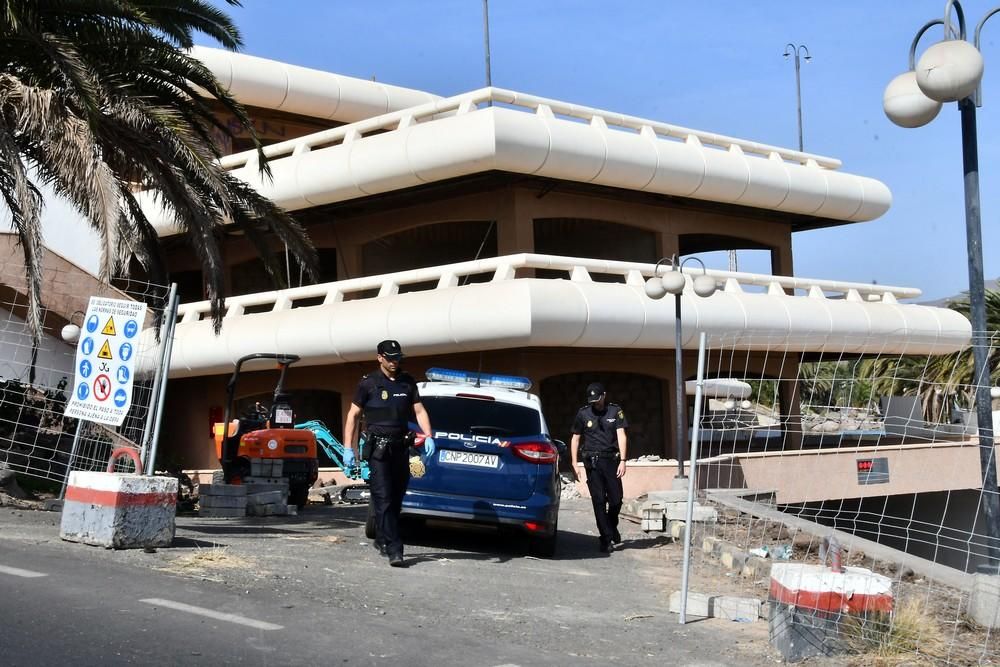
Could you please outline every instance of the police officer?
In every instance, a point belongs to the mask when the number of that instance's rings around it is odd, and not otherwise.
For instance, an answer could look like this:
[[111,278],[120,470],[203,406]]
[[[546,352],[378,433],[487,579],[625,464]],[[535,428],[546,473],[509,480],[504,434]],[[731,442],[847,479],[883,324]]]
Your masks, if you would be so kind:
[[399,517],[403,499],[409,480],[409,447],[413,440],[409,436],[408,423],[413,415],[422,432],[414,444],[419,444],[432,433],[429,417],[420,399],[415,380],[399,368],[404,355],[397,340],[384,340],[377,345],[378,370],[364,376],[358,386],[347,415],[345,426],[345,466],[352,466],[355,458],[353,449],[359,418],[362,414],[365,426],[365,458],[369,461],[371,498],[376,528],[375,548],[388,557],[390,566],[403,567],[403,545],[399,532]]
[[622,478],[626,473],[627,421],[620,406],[606,401],[606,393],[602,383],[594,382],[587,387],[588,405],[579,410],[572,426],[571,453],[573,470],[578,480],[583,481],[577,462],[582,462],[599,532],[600,552],[610,552],[613,544],[622,542],[618,527],[618,520],[623,498]]

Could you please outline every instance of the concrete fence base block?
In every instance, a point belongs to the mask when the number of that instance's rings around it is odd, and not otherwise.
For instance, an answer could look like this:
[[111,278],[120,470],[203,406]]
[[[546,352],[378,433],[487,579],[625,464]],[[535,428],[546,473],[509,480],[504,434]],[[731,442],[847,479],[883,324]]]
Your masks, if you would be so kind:
[[[689,591],[686,610],[686,616],[690,617],[713,618],[718,618],[726,620],[746,622],[755,622],[762,618],[761,612],[763,603],[760,599],[730,596],[714,595]],[[675,591],[670,595],[669,610],[673,613],[680,613],[681,591]]]
[[978,624],[986,628],[995,629],[1000,628],[1000,575],[993,574],[975,573],[973,577],[973,585],[970,600],[968,613]]
[[170,477],[154,477],[85,471],[72,471],[68,480],[61,518],[60,537],[64,540],[117,549],[160,547],[170,546],[174,538],[178,479]]

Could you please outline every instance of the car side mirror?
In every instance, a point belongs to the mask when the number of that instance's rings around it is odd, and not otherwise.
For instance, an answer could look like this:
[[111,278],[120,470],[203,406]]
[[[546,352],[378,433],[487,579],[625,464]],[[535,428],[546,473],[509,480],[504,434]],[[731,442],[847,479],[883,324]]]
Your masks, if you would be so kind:
[[560,456],[564,456],[568,452],[568,448],[565,442],[561,440],[557,439],[553,439],[552,442],[556,447],[560,455]]

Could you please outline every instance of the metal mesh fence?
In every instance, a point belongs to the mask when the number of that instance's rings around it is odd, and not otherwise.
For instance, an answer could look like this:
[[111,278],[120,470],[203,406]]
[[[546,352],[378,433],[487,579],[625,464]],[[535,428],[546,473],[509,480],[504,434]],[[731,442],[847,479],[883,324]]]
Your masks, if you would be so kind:
[[[988,507],[1000,504],[997,487],[983,489],[983,466],[996,466],[995,447],[981,449],[974,405],[976,391],[971,350],[942,355],[871,352],[871,340],[843,340],[804,352],[783,340],[740,337],[709,337],[705,353],[696,488],[702,521],[694,524],[691,568],[697,572],[715,571],[724,576],[728,593],[770,600],[772,642],[816,641],[816,653],[834,651],[857,655],[862,661],[908,659],[907,664],[991,664],[1000,660],[1000,577],[994,576],[1000,567],[1000,527],[989,519]],[[802,604],[804,591],[834,589],[846,580],[827,577],[834,555],[840,555],[846,577],[861,587],[854,601],[831,610]],[[988,347],[992,379],[982,380],[996,386],[1000,337],[992,333],[974,338]],[[891,596],[891,612],[876,605],[883,584]]]
[[[116,288],[103,285],[78,268],[57,258],[46,262],[42,296],[45,333],[36,345],[23,319],[27,302],[23,289],[23,264],[7,260],[0,269],[0,466],[37,479],[60,483],[66,478],[68,470],[104,470],[115,447],[129,447],[138,450],[144,445],[151,413],[155,384],[153,375],[135,377],[131,406],[123,423],[118,428],[62,417],[73,383],[76,350],[75,343],[62,340],[62,329],[67,324],[81,325],[90,296],[137,300],[147,303],[146,328],[161,324],[168,291],[166,287],[133,280]],[[159,346],[154,337],[139,336],[137,354],[155,354]],[[73,459],[74,436],[78,441]]]

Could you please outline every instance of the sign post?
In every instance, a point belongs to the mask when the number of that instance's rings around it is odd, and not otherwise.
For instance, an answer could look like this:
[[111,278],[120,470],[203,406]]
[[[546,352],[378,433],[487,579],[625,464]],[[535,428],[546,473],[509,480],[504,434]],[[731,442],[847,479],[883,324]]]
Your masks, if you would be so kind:
[[91,296],[84,320],[84,330],[77,350],[73,391],[64,415],[69,417],[116,426],[122,425],[132,401],[133,378],[138,339],[146,315],[146,305],[141,302]]

